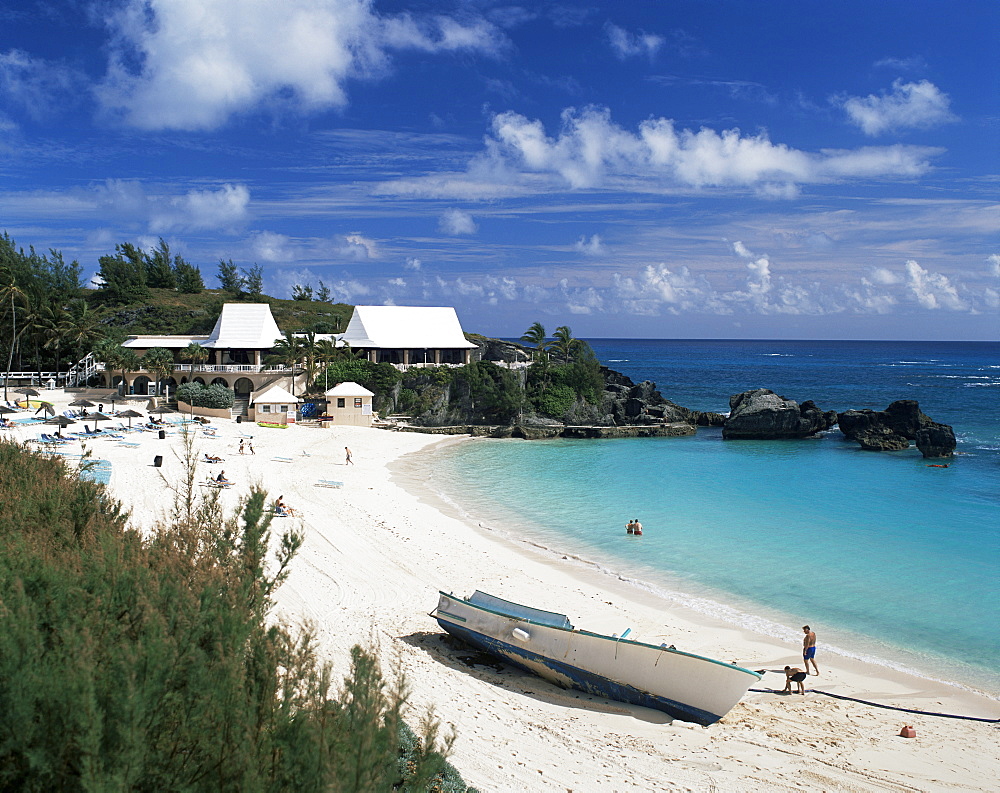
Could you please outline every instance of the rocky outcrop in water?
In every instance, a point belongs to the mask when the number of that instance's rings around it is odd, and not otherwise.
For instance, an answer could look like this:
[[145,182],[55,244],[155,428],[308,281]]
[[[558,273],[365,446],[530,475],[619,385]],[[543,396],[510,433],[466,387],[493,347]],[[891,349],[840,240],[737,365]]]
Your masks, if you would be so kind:
[[925,458],[951,456],[957,445],[953,427],[935,422],[928,416],[920,411],[918,402],[914,400],[899,400],[892,403],[883,411],[875,411],[868,409],[844,411],[837,416],[841,431],[847,438],[857,441],[863,449],[879,451],[896,451],[908,448],[911,441],[916,441],[918,447]]
[[801,404],[776,394],[768,389],[758,388],[730,397],[730,414],[723,424],[723,439],[746,439],[769,440],[804,438],[830,428],[836,423],[836,412],[823,412],[810,400]]

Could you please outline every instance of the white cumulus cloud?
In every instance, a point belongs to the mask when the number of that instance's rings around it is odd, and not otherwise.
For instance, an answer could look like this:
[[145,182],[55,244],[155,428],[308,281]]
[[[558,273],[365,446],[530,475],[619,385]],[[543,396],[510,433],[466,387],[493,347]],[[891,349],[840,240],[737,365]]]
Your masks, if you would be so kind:
[[958,294],[958,290],[947,277],[940,273],[930,272],[922,267],[914,260],[908,260],[905,265],[908,287],[913,296],[922,307],[929,309],[945,309],[957,311],[967,310],[969,306]]
[[343,257],[360,261],[374,259],[378,257],[378,246],[374,241],[369,239],[358,233],[353,233],[345,236],[337,251],[339,255]]
[[601,256],[605,254],[606,250],[599,235],[595,234],[588,239],[582,236],[575,244],[573,249],[587,256]]
[[987,270],[992,276],[1000,277],[1000,254],[992,254],[988,257],[987,264]]
[[573,189],[616,188],[642,189],[748,187],[767,197],[794,197],[799,185],[857,178],[918,176],[929,169],[929,159],[941,150],[914,146],[867,147],[853,151],[833,150],[810,153],[772,142],[765,133],[744,136],[738,129],[718,131],[707,128],[697,130],[677,129],[672,120],[661,118],[644,120],[633,133],[612,122],[608,109],[589,107],[579,110],[570,107],[562,112],[561,128],[555,136],[549,136],[541,122],[510,111],[495,115],[485,153],[470,169],[470,175],[489,173],[495,183],[523,182],[542,190],[539,175]]
[[230,116],[268,105],[273,108],[292,107],[300,113],[341,107],[348,103],[346,85],[353,78],[374,77],[389,71],[389,53],[395,49],[416,49],[427,52],[476,51],[495,54],[504,40],[495,27],[479,18],[466,22],[439,15],[427,18],[379,16],[367,0],[126,0],[107,21],[114,34],[107,75],[98,95],[107,109],[122,113],[128,123],[144,129],[211,129],[222,125]]
[[445,211],[439,219],[439,226],[440,230],[447,234],[454,236],[475,234],[479,228],[470,214],[462,210],[453,208]]
[[908,128],[926,128],[957,120],[950,110],[950,98],[932,83],[926,80],[906,83],[896,79],[890,92],[863,97],[835,97],[834,102],[841,105],[851,121],[870,137],[890,131]]

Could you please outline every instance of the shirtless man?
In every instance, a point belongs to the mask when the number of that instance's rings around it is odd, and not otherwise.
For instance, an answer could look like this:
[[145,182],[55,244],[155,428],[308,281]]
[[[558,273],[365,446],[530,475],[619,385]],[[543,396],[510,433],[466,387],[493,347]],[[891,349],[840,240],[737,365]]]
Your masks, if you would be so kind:
[[804,632],[803,647],[803,659],[806,673],[809,674],[809,665],[811,661],[814,670],[814,674],[818,676],[820,674],[815,660],[816,644],[816,635],[807,624],[802,628]]
[[631,534],[630,535],[634,533],[634,528],[635,524],[634,521],[629,521],[626,525],[627,534]]
[[784,671],[786,675],[786,686],[783,693],[792,694],[791,687],[792,682],[797,683],[797,693],[805,695],[804,683],[807,673],[800,669],[785,666]]
[[642,535],[643,531],[642,526],[638,519],[639,518],[635,518],[633,522],[633,535]]

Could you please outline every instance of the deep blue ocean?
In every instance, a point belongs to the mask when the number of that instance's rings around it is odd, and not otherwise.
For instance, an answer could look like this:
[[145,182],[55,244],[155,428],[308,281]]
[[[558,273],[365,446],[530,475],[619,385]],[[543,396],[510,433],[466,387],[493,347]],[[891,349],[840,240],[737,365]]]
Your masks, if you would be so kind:
[[[1000,343],[935,342],[714,341],[589,339],[601,362],[637,380],[653,380],[665,397],[692,409],[728,412],[730,395],[761,386],[800,402],[812,398],[821,409],[884,408],[895,399],[916,399],[931,418],[955,427],[959,453],[947,468],[930,467],[915,448],[902,452],[865,452],[835,429],[815,439],[795,441],[722,441],[720,428],[701,429],[691,438],[566,441],[478,440],[437,451],[432,485],[486,525],[589,560],[664,597],[664,608],[677,601],[800,644],[801,625],[809,622],[827,648],[1000,694]],[[646,528],[642,538],[626,537],[623,524],[637,516]]]

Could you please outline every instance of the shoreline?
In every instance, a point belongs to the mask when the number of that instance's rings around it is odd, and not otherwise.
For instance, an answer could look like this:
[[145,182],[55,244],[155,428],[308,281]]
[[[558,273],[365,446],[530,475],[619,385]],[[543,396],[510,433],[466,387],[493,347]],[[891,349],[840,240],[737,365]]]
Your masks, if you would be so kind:
[[[533,529],[531,522],[521,518],[514,529],[488,527],[476,513],[438,489],[418,473],[426,458],[436,456],[467,441],[487,441],[491,439],[454,436],[419,451],[407,454],[388,466],[392,480],[416,497],[465,524],[472,530],[509,545],[515,552],[538,557],[545,563],[564,568],[596,588],[616,590],[622,599],[641,599],[651,608],[675,608],[697,615],[692,621],[702,618],[717,629],[735,629],[763,637],[783,647],[794,647],[801,642],[801,633],[787,626],[794,624],[793,615],[772,609],[768,615],[763,616],[723,592],[704,587],[706,593],[695,593],[658,582],[646,580],[640,574],[625,572],[626,560],[620,558],[606,564],[588,557],[585,551],[572,548],[572,538],[567,538],[565,547],[555,547]],[[856,649],[841,647],[822,640],[819,646],[823,655],[830,653],[847,662],[884,669],[886,673],[919,679],[1000,703],[1000,694],[975,687],[975,683],[946,679],[929,670],[914,668]],[[738,662],[744,668],[757,668],[753,660]],[[981,677],[990,677],[989,670],[982,670]],[[867,638],[855,633],[860,640]]]
[[[630,596],[652,598],[651,603],[689,610],[717,623],[762,635],[791,646],[801,641],[794,614],[759,604],[698,583],[699,591],[686,590],[682,579],[649,567],[645,572],[629,570],[629,560],[619,557],[603,561],[596,560],[597,551],[573,546],[574,537],[546,537],[538,526],[508,507],[490,505],[506,514],[487,517],[454,499],[454,493],[446,493],[415,471],[424,464],[419,458],[436,456],[466,441],[489,442],[496,439],[464,436],[451,436],[446,440],[405,456],[389,466],[395,481],[415,495],[475,530],[508,543],[516,550],[539,556],[552,564],[579,568],[593,586],[615,587],[624,586]],[[840,628],[843,647],[824,640],[820,642],[823,653],[830,652],[840,657],[950,687],[1000,702],[1000,676],[985,667],[963,667],[954,659],[943,656],[923,656],[929,668],[884,657],[899,653],[917,656],[906,648],[875,640],[848,628]],[[965,672],[970,679],[952,679],[946,676],[951,671]],[[486,522],[502,524],[503,528],[490,527]],[[990,682],[997,686],[996,690],[988,689]]]
[[[232,510],[255,481],[299,510],[299,518],[277,519],[271,529],[300,528],[305,540],[277,597],[276,619],[311,626],[320,656],[332,663],[335,682],[346,676],[351,645],[367,644],[377,651],[389,676],[406,675],[412,695],[407,720],[415,723],[430,706],[443,723],[458,730],[451,760],[469,784],[483,790],[798,790],[805,784],[827,790],[980,790],[984,779],[1000,777],[1000,752],[995,725],[883,711],[806,692],[806,696],[780,696],[785,675],[771,671],[723,720],[707,728],[671,720],[665,714],[558,688],[541,679],[480,658],[449,640],[429,615],[439,589],[467,595],[476,587],[498,596],[563,612],[580,628],[611,634],[630,626],[639,641],[669,641],[682,650],[728,662],[734,658],[756,658],[755,669],[778,670],[801,662],[798,647],[676,607],[668,610],[650,593],[568,560],[546,558],[456,517],[405,479],[404,472],[420,483],[421,455],[442,441],[437,437],[353,427],[269,429],[214,421],[219,438],[197,440],[196,450],[226,457],[221,465],[198,464],[199,477],[224,469],[237,486],[219,493],[223,507]],[[806,686],[903,707],[998,719],[1000,702],[952,687],[820,652],[820,677],[810,676]],[[172,495],[160,476],[175,482],[183,471],[174,454],[180,446],[178,434],[159,441],[153,432],[132,437],[139,448],[123,447],[109,440],[87,441],[95,457],[112,461],[110,493],[132,509],[133,525],[148,530],[168,509]],[[234,453],[243,431],[254,435],[255,456]],[[917,728],[917,739],[897,737],[903,722]],[[341,489],[317,488],[318,479],[342,480]],[[354,465],[345,465],[345,445],[354,452]],[[151,465],[153,454],[164,456],[162,469]],[[10,435],[34,438],[36,428]]]

